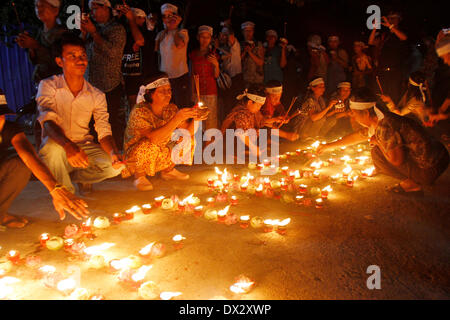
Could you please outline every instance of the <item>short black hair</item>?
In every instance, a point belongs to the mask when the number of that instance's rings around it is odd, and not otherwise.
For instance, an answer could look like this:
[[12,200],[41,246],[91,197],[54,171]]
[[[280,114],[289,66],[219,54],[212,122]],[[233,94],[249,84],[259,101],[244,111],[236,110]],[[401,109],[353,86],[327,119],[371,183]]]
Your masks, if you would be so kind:
[[62,56],[63,48],[64,46],[69,45],[78,46],[84,48],[82,49],[86,49],[85,43],[79,36],[72,32],[66,32],[53,44],[52,49],[52,53],[54,57],[60,57]]
[[367,87],[362,87],[353,90],[351,98],[351,101],[358,102],[375,102],[377,99],[375,95],[372,91],[372,90]]
[[265,87],[268,88],[273,88],[282,86],[282,83],[280,81],[276,80],[270,80],[266,83]]

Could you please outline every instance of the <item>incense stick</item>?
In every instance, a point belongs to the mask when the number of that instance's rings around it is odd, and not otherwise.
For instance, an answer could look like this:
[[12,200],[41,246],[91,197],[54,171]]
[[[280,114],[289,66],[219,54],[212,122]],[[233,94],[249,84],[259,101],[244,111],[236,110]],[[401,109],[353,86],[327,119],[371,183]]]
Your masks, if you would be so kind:
[[197,103],[200,102],[200,96],[199,79],[199,75],[194,75],[193,78],[194,76],[194,81],[196,89],[197,97]]
[[379,78],[380,77],[376,76],[376,80],[380,90],[381,94],[384,95],[383,90],[381,86],[381,84],[379,80]]
[[277,129],[279,129],[283,124],[283,123],[286,119],[286,118],[288,115],[291,109],[295,103],[297,99],[297,96],[294,96],[292,100],[287,112],[286,113],[283,118],[283,121],[278,125]]
[[19,27],[21,27],[21,23],[18,12],[17,11],[16,6],[14,2],[15,1],[10,2],[12,3],[12,6],[16,16],[17,21],[19,25]]

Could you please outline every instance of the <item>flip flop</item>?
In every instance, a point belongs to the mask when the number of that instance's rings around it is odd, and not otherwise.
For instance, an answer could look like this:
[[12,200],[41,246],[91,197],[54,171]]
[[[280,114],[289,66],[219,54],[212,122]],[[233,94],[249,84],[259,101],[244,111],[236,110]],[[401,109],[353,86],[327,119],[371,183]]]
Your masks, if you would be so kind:
[[[24,218],[20,217],[12,216],[8,216],[8,218],[0,224],[1,225],[8,228],[15,228],[17,229],[25,227],[28,223],[28,220]],[[16,223],[16,225],[12,225],[15,223]]]
[[404,190],[402,186],[399,184],[397,184],[392,187],[388,188],[387,187],[387,191],[394,194],[409,196],[416,197],[423,197],[424,195],[424,194],[423,190],[413,191],[408,192]]

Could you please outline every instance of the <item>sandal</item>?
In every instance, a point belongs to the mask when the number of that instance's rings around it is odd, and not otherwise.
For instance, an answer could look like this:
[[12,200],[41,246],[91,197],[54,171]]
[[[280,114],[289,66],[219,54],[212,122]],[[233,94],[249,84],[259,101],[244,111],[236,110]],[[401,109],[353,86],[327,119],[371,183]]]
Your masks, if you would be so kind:
[[13,228],[17,229],[25,227],[28,223],[29,222],[26,218],[9,215],[7,215],[0,225],[9,228]]
[[423,190],[413,191],[408,191],[410,192],[405,191],[401,185],[399,184],[394,185],[394,186],[387,188],[387,191],[391,193],[402,195],[416,197],[423,197],[424,195],[424,194]]
[[153,190],[153,186],[149,180],[144,176],[142,176],[134,180],[134,185],[136,188],[137,189],[141,191],[149,191]]

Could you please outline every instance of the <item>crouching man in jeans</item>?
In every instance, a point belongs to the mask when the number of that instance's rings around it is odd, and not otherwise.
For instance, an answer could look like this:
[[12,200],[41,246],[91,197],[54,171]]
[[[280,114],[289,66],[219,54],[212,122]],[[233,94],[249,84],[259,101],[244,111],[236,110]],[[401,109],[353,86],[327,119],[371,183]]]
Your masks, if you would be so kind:
[[[39,111],[38,119],[43,129],[42,143],[39,154],[59,183],[63,185],[74,194],[75,190],[72,181],[78,183],[80,194],[88,194],[92,189],[92,184],[119,175],[123,166],[121,159],[113,139],[109,122],[105,94],[87,82],[83,76],[86,70],[88,63],[84,42],[75,35],[68,33],[54,46],[56,63],[63,69],[63,74],[54,76],[41,81],[36,99]],[[89,123],[93,116],[100,145],[94,143],[93,138],[89,133]]]

